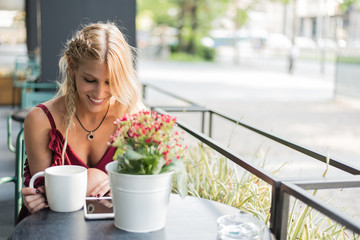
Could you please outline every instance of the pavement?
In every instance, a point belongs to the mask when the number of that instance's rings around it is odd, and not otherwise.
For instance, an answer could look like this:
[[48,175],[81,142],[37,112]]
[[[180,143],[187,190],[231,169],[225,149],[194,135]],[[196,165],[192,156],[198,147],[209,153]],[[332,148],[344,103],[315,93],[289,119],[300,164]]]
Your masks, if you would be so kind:
[[[187,63],[160,61],[141,59],[138,63],[138,76],[141,81],[153,84],[180,96],[225,113],[253,126],[318,152],[354,165],[360,168],[360,105],[356,99],[345,99],[334,96],[334,81],[335,65],[327,64],[323,75],[320,71],[320,64],[313,61],[298,62],[294,74],[290,75],[286,73],[286,61],[279,59],[265,59],[259,60],[248,58],[241,60],[238,66],[226,61],[211,63]],[[285,147],[279,145],[219,119],[214,119],[214,139],[223,145],[228,146],[246,158],[261,162],[266,161],[265,167],[271,171],[277,169],[282,163],[286,163],[284,167],[277,175],[284,178],[319,178],[325,170],[326,166]],[[13,183],[0,186],[0,239],[6,239],[13,230]],[[6,148],[6,117],[11,112],[11,107],[1,106],[0,111],[0,150],[0,177],[13,174],[15,155]],[[324,191],[324,194],[338,195],[338,199],[329,204],[340,207],[347,206],[349,215],[353,216],[355,220],[360,220],[360,206],[350,199],[360,198],[360,188],[346,189],[339,194],[339,190]],[[150,90],[147,95],[149,103],[153,105],[181,105],[181,103],[156,92]],[[200,118],[198,114],[178,114],[178,118],[196,128],[200,130]],[[327,177],[344,177],[349,175],[332,168],[327,172]],[[14,132],[19,131],[19,126],[15,126]]]

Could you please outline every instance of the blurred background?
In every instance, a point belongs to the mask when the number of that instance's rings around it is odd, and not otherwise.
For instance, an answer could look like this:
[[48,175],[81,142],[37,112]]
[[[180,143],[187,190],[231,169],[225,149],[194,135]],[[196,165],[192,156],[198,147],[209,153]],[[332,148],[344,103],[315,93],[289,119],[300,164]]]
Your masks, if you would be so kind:
[[[18,55],[37,55],[40,67],[39,74],[41,83],[57,80],[57,63],[61,50],[72,31],[78,29],[80,24],[95,21],[115,21],[121,26],[131,45],[137,48],[137,71],[140,80],[200,104],[228,114],[252,126],[333,158],[360,168],[360,1],[356,0],[134,0],[75,1],[67,0],[54,2],[37,0],[0,0],[0,97],[2,129],[6,128],[5,118],[21,103],[20,92],[12,84]],[[231,125],[220,119],[214,119],[213,138],[221,144],[229,147],[247,159],[266,163],[264,167],[280,176],[287,178],[299,177],[306,178],[319,178],[326,169],[325,165],[239,127]],[[353,199],[360,196],[360,192],[357,188],[344,190],[333,203],[338,206],[347,206],[350,214],[360,220],[360,206]],[[0,174],[7,175],[13,171],[13,155],[6,148],[5,138],[6,133],[3,129],[1,147],[2,154]],[[184,104],[157,92],[148,90],[146,100],[150,105],[179,105]],[[177,114],[179,119],[200,130],[200,117],[195,114]],[[11,206],[12,189],[0,191],[0,200]],[[343,172],[330,168],[326,174],[330,177],[348,176]],[[12,226],[11,220],[0,220],[3,225]],[[23,78],[28,78],[31,72],[21,72]],[[0,232],[11,233],[11,229],[4,230],[0,228]]]

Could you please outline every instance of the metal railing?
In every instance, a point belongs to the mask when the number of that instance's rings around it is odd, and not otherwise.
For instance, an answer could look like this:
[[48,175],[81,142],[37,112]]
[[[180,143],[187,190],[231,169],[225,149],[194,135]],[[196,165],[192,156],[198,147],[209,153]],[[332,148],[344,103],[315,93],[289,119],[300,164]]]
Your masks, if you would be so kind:
[[[360,235],[360,223],[353,220],[346,216],[341,212],[327,206],[305,190],[316,189],[345,188],[351,188],[360,187],[360,169],[335,159],[330,159],[328,164],[336,168],[353,175],[353,176],[343,179],[317,179],[305,181],[301,179],[291,180],[281,179],[250,162],[231,150],[212,139],[213,115],[218,116],[283,145],[289,148],[297,151],[321,162],[326,162],[327,157],[316,152],[275,136],[271,134],[253,127],[225,114],[219,112],[205,107],[152,85],[148,84],[144,84],[144,98],[146,101],[147,95],[147,89],[149,88],[181,101],[190,105],[187,106],[151,106],[152,110],[162,113],[177,112],[185,113],[186,112],[201,112],[201,132],[197,131],[181,121],[177,121],[179,127],[200,141],[251,173],[258,177],[272,186],[270,217],[270,231],[274,234],[277,239],[283,240],[287,239],[287,229],[289,210],[290,196],[300,200],[307,205],[339,223],[355,233]],[[205,133],[205,115],[207,112],[209,116],[208,125],[208,137]]]

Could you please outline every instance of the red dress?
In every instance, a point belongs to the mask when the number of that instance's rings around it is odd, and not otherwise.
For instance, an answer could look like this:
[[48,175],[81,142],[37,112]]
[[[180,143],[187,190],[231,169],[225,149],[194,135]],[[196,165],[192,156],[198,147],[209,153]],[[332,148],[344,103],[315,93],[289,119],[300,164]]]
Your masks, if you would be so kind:
[[[49,148],[53,153],[52,161],[51,166],[62,165],[62,150],[64,146],[64,138],[61,132],[56,129],[55,122],[50,112],[46,106],[40,103],[37,107],[41,108],[47,116],[51,126],[50,135],[50,139]],[[116,149],[115,147],[110,146],[99,161],[94,167],[106,173],[105,167],[107,163],[112,162]],[[77,165],[81,166],[88,167],[76,154],[68,144],[67,146],[65,156],[65,165]],[[27,158],[25,162],[24,175],[24,185],[28,188],[31,177],[30,171]],[[23,205],[18,217],[17,223],[30,214],[27,208]],[[34,187],[36,188],[40,186],[44,185],[44,179],[45,178],[41,177],[35,180]]]

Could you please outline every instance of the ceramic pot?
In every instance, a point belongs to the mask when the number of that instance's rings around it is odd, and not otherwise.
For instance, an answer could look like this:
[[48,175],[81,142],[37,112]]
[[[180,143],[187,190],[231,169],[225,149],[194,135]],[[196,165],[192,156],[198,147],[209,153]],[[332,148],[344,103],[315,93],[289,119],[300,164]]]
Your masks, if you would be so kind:
[[115,215],[114,224],[117,228],[131,232],[149,232],[159,230],[165,226],[172,181],[173,172],[169,172],[161,174],[149,175],[135,175],[119,173],[115,171],[119,163],[114,161],[106,165],[106,170],[109,174],[111,190],[113,201],[113,206]]

